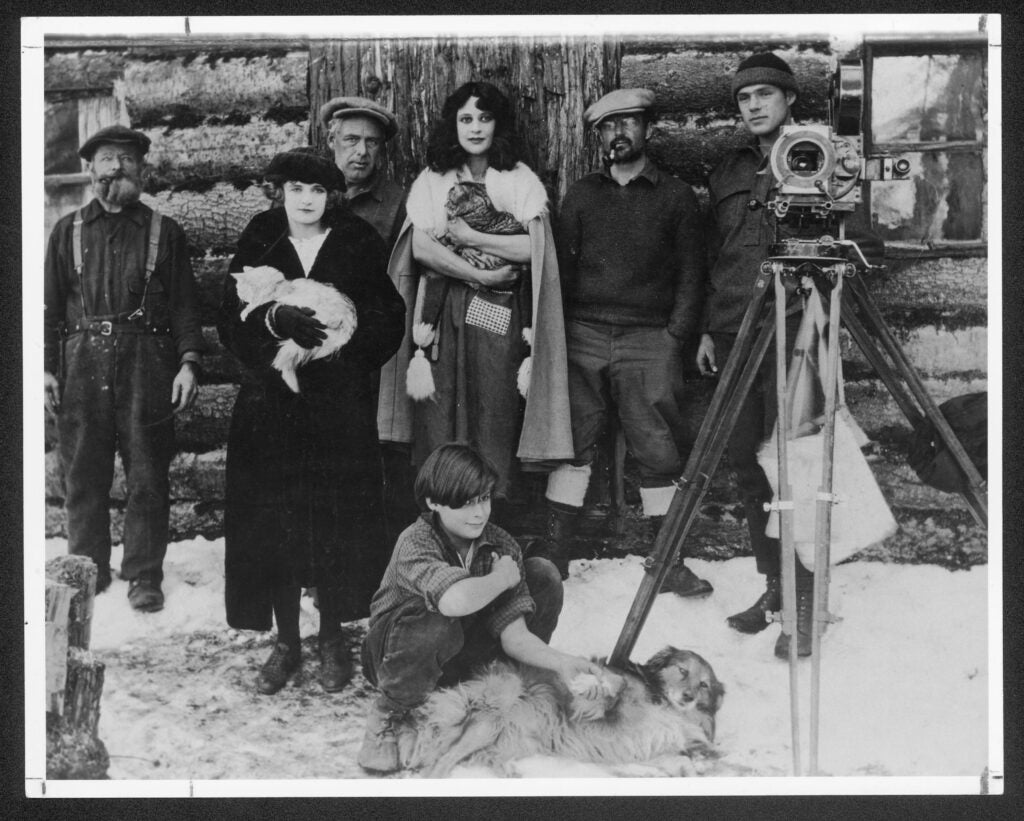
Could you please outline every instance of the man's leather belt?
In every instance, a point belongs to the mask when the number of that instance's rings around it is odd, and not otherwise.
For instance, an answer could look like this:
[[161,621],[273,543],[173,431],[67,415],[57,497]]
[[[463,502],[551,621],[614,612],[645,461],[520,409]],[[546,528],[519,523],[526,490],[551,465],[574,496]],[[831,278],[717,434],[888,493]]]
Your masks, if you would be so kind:
[[91,319],[81,319],[67,327],[66,336],[71,336],[78,333],[88,332],[104,336],[109,336],[113,334],[124,333],[154,335],[169,335],[171,331],[169,327],[148,326],[131,322]]

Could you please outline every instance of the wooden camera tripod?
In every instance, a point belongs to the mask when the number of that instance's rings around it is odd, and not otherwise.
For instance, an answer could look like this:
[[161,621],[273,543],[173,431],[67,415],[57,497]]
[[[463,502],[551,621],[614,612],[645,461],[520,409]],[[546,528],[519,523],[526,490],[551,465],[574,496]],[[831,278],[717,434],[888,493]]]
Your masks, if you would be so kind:
[[[769,257],[762,265],[733,348],[725,364],[709,408],[645,567],[646,571],[609,662],[616,666],[627,662],[655,598],[689,531],[774,335],[776,355],[778,482],[772,509],[779,511],[783,593],[782,630],[789,635],[790,700],[794,775],[801,775],[796,624],[796,575],[792,493],[787,472],[787,431],[781,428],[788,418],[785,324],[787,284],[811,274],[820,293],[829,293],[829,353],[826,367],[824,437],[821,483],[816,502],[811,687],[809,774],[818,774],[818,725],[820,686],[820,641],[826,623],[832,620],[828,607],[834,437],[839,371],[839,326],[844,325],[890,392],[912,428],[927,417],[969,482],[964,497],[977,523],[987,527],[987,486],[884,321],[861,276],[868,266],[855,243],[844,240],[841,221],[838,242],[825,237],[808,245],[808,253]],[[770,321],[770,297],[775,296],[775,322]],[[843,299],[846,289],[852,299]]]

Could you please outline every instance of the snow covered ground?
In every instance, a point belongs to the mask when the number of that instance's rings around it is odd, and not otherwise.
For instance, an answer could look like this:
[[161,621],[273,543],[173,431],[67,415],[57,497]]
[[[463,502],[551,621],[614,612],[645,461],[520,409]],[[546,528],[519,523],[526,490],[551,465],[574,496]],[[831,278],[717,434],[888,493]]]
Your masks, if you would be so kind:
[[[111,779],[151,780],[254,779],[251,789],[275,779],[368,779],[353,760],[362,736],[364,711],[373,692],[359,674],[344,692],[329,696],[319,687],[315,646],[317,612],[307,598],[303,605],[304,667],[297,679],[274,697],[257,695],[252,682],[270,647],[272,634],[230,630],[223,618],[223,540],[200,539],[171,545],[165,564],[167,607],[157,614],[138,614],[127,605],[127,583],[119,580],[95,602],[91,647],[107,665],[99,734],[111,756]],[[842,619],[823,638],[819,766],[829,776],[961,776],[978,779],[989,764],[988,567],[952,572],[940,567],[866,563],[842,565],[833,569],[831,610]],[[762,584],[749,557],[720,562],[690,560],[691,567],[715,586],[714,596],[697,602],[659,595],[632,654],[642,661],[666,644],[696,650],[709,660],[728,690],[717,722],[720,759],[708,763],[701,782],[713,792],[715,776],[785,776],[791,774],[788,665],[772,655],[778,627],[748,637],[728,629],[724,617],[752,603]],[[640,557],[574,562],[566,588],[565,609],[551,644],[582,655],[609,655],[643,576]],[[544,758],[519,762],[520,775],[550,779],[609,775],[602,767]],[[810,664],[802,661],[799,686],[806,761]],[[366,624],[348,626],[354,657]],[[66,552],[64,539],[47,540],[47,558]],[[591,791],[587,781],[564,782],[556,791]],[[494,775],[464,767],[454,774],[464,778]],[[701,791],[701,784],[688,783],[686,792]]]

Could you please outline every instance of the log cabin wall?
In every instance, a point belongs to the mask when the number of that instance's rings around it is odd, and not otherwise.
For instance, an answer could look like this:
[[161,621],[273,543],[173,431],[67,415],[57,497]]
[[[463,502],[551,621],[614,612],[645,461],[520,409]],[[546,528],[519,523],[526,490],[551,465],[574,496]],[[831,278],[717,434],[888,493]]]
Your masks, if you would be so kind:
[[[221,535],[225,441],[238,378],[238,363],[220,347],[213,326],[221,285],[235,240],[250,217],[268,204],[257,184],[260,171],[277,151],[324,139],[309,114],[319,104],[317,72],[348,70],[357,93],[394,100],[408,92],[369,86],[340,56],[355,53],[364,69],[380,60],[379,48],[368,45],[249,39],[232,43],[48,43],[45,67],[48,129],[70,100],[104,99],[123,123],[146,132],[153,142],[148,160],[152,166],[144,200],[181,224],[189,238],[200,291],[204,332],[209,348],[198,406],[178,419],[179,454],[172,465],[172,539]],[[623,40],[620,47],[619,86],[647,86],[656,92],[661,112],[649,149],[661,167],[691,184],[706,201],[706,175],[727,151],[746,139],[729,91],[730,77],[740,60],[753,51],[769,47],[791,62],[803,90],[794,112],[798,122],[824,122],[832,60],[849,52],[830,38],[741,40],[724,36],[716,39],[658,38]],[[887,254],[888,274],[871,279],[870,286],[885,317],[937,401],[987,387],[987,255],[984,247],[950,252],[892,246]],[[853,413],[880,447],[872,466],[902,523],[943,512],[970,521],[960,498],[924,488],[904,462],[910,429],[884,387],[848,338],[844,340],[846,396]],[[63,495],[51,434],[47,454],[47,535],[64,535]],[[58,172],[48,184],[48,224],[77,205]],[[719,526],[708,518],[699,530],[712,541],[734,540],[740,531],[729,517]],[[419,158],[399,154],[390,161],[406,182],[419,165]],[[119,539],[123,490],[119,473],[112,496],[115,539]],[[551,169],[538,169],[555,192],[569,184]],[[707,386],[694,378],[694,395],[707,404]],[[721,499],[729,500],[725,477],[717,476]],[[593,100],[572,103],[580,111]]]

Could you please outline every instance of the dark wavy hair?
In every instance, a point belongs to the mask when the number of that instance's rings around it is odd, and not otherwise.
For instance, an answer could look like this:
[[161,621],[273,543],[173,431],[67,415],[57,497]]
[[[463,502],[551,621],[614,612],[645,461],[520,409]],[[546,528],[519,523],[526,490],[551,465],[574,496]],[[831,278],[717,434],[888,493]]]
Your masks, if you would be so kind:
[[521,158],[513,131],[512,107],[507,97],[493,84],[482,82],[466,82],[447,98],[442,108],[441,117],[432,130],[426,153],[427,166],[433,171],[441,173],[461,167],[466,161],[467,155],[458,140],[456,119],[458,111],[473,97],[478,98],[477,106],[480,110],[488,112],[494,117],[496,125],[492,145],[488,154],[488,165],[502,171],[511,170]]

